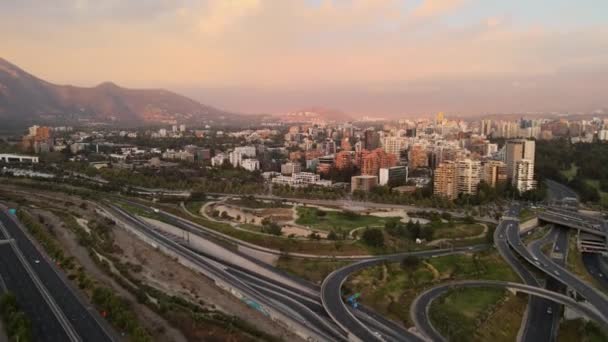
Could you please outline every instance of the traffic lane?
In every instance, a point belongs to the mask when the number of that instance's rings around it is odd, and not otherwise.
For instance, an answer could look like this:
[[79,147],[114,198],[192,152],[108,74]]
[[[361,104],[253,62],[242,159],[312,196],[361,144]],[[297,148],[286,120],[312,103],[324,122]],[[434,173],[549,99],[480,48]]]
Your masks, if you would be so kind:
[[42,295],[39,291],[9,244],[0,245],[0,275],[6,286],[7,290],[14,294],[20,308],[31,321],[32,335],[34,341],[68,341],[69,339],[66,333]]
[[[534,275],[515,254],[513,249],[510,248],[510,241],[515,234],[517,240],[521,241],[519,235],[519,222],[515,220],[503,220],[500,225],[500,229],[497,229],[498,239],[497,246],[501,255],[516,272],[524,282],[529,285],[539,286],[540,284]],[[551,306],[551,302],[546,299],[533,296],[529,298],[527,312],[525,319],[522,341],[547,341],[551,333],[552,325],[550,321],[546,319],[547,308]]]
[[594,278],[598,282],[604,287],[608,288],[608,277],[602,270],[600,263],[600,254],[594,253],[582,253],[582,259],[586,269]]
[[34,271],[48,290],[55,301],[64,314],[66,318],[72,325],[77,334],[88,341],[98,342],[107,342],[112,340],[109,336],[95,319],[92,314],[78,299],[71,288],[66,285],[67,279],[61,279],[59,275],[48,262],[46,257],[42,255],[24,233],[8,215],[5,211],[0,211],[0,220],[4,225],[8,232],[15,241],[18,247],[29,260],[38,260],[38,263],[31,264]]
[[553,278],[576,291],[598,310],[604,317],[608,317],[608,301],[605,296],[591,286],[581,280],[575,275],[571,273],[563,267],[556,264],[540,250],[533,250],[534,255],[539,261],[540,265],[536,265],[538,269],[542,270]]

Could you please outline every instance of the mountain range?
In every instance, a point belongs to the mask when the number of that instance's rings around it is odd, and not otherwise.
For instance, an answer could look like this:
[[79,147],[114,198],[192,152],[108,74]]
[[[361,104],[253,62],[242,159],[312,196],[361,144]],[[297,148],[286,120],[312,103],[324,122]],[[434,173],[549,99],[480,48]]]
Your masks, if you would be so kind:
[[183,123],[205,123],[235,119],[239,116],[200,103],[184,96],[162,89],[127,89],[110,82],[102,83],[94,87],[79,87],[68,85],[59,85],[48,82],[28,73],[10,62],[0,58],[0,123],[13,125],[38,123],[59,124],[92,123],[116,123],[132,125]]

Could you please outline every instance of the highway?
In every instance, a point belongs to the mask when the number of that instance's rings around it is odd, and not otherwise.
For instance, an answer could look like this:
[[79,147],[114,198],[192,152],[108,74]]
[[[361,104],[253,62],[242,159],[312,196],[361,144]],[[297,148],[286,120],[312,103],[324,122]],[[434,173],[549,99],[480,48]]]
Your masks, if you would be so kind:
[[[7,290],[13,293],[16,297],[18,305],[25,314],[31,320],[32,326],[32,336],[34,341],[43,341],[47,339],[53,341],[69,341],[68,336],[64,329],[36,286],[19,260],[10,244],[2,244],[0,247],[0,275]],[[3,234],[1,238],[6,238]]]
[[149,227],[149,225],[118,207],[110,205],[104,206],[118,221],[136,229],[148,239],[152,239],[154,243],[178,255],[196,267],[199,271],[219,284],[226,284],[235,289],[249,299],[260,305],[259,307],[263,314],[268,315],[270,309],[274,311],[285,319],[289,319],[300,331],[308,331],[308,335],[317,341],[334,340],[344,340],[345,336],[327,317],[325,313],[319,305],[309,294],[298,289],[294,289],[281,283],[277,284],[275,280],[263,277],[215,258],[204,257],[200,252],[195,252],[176,241],[177,237],[161,233]]
[[[497,227],[494,233],[494,242],[497,249],[502,257],[520,277],[525,284],[539,287],[541,285],[534,274],[525,266],[510,247],[509,238],[510,233],[516,234],[519,239],[519,219],[517,218],[520,210],[518,205],[511,205],[506,214]],[[551,325],[546,323],[546,308],[551,304],[547,300],[537,297],[531,296],[528,305],[519,334],[522,341],[546,341],[551,334]]]
[[[351,334],[350,338],[355,338],[362,341],[369,341],[380,340],[378,332],[371,329],[354,315],[342,298],[341,288],[343,284],[350,275],[365,268],[371,267],[386,262],[398,262],[406,255],[414,255],[420,257],[428,257],[453,254],[458,253],[479,251],[488,247],[484,245],[482,246],[468,247],[440,250],[434,250],[406,253],[399,255],[377,257],[367,260],[356,262],[339,269],[327,276],[323,282],[321,288],[321,298],[324,308],[332,318],[343,330],[347,331]],[[403,340],[414,341],[419,341],[421,338],[404,329],[402,329]]]
[[40,252],[24,232],[17,222],[16,218],[11,216],[6,210],[0,210],[0,223],[4,226],[10,237],[14,239],[17,247],[26,257],[36,275],[42,282],[50,294],[52,298],[80,339],[88,341],[114,341],[113,332],[106,322],[102,319],[94,308],[85,303],[83,299],[76,294],[74,289],[68,284],[69,280],[60,271],[56,269],[54,263],[45,255]]
[[514,290],[518,292],[526,293],[535,297],[544,298],[567,306],[592,319],[605,329],[608,328],[608,319],[601,315],[595,310],[565,295],[552,291],[538,287],[517,283],[498,281],[491,281],[483,280],[475,281],[473,280],[469,281],[465,280],[441,284],[423,292],[414,301],[410,309],[410,313],[415,324],[419,331],[430,340],[435,341],[445,341],[445,339],[433,326],[430,321],[428,314],[429,308],[433,301],[449,291],[456,288],[485,287],[497,287]]

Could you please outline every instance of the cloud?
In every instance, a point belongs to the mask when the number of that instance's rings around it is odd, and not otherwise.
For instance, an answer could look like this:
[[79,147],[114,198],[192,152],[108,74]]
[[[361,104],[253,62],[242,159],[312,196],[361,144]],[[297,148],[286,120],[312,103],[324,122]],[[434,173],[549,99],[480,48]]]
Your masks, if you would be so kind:
[[441,15],[452,11],[461,7],[466,1],[464,0],[424,0],[421,5],[414,9],[412,15],[416,17],[429,17]]
[[209,35],[217,35],[222,33],[229,27],[234,24],[240,19],[247,16],[255,13],[260,9],[261,5],[260,0],[210,0],[205,9],[205,13],[199,21],[199,27],[202,32]]

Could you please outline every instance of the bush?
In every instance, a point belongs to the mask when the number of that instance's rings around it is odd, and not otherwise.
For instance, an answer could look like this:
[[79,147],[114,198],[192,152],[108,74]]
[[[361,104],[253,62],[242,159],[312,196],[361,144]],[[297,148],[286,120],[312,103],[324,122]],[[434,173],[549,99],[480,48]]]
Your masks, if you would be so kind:
[[372,247],[383,247],[384,245],[384,236],[383,231],[377,228],[366,228],[363,233],[361,239],[364,243]]

